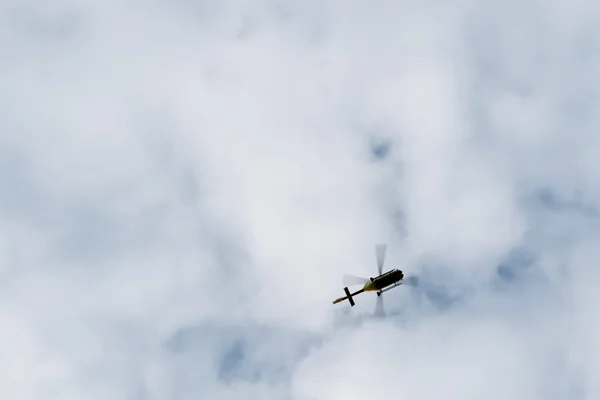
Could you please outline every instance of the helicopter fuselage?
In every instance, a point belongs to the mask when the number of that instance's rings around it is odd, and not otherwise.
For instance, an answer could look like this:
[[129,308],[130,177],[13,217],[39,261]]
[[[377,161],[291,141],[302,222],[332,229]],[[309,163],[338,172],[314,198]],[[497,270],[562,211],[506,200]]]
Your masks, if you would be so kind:
[[363,288],[364,291],[377,291],[381,290],[402,280],[404,276],[403,272],[398,269],[393,269],[375,278],[371,277],[369,282],[366,283]]

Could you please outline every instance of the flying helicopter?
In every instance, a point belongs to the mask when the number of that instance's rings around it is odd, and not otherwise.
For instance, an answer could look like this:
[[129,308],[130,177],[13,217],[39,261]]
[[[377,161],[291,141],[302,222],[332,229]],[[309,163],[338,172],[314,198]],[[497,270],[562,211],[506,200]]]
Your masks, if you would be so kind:
[[364,278],[351,275],[344,275],[344,281],[346,285],[359,284],[363,284],[362,288],[355,292],[351,293],[347,286],[343,288],[346,295],[333,301],[333,305],[339,303],[347,299],[352,307],[355,305],[354,296],[364,292],[376,292],[377,296],[376,313],[381,315],[384,313],[383,308],[383,299],[381,296],[383,293],[401,285],[404,277],[403,271],[398,269],[393,269],[382,274],[387,248],[386,244],[375,245],[375,249],[377,261],[378,275],[377,277]]

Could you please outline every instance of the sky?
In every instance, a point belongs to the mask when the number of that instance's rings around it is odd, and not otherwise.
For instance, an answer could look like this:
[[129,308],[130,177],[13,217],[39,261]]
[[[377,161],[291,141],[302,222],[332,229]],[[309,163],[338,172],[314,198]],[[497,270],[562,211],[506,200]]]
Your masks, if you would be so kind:
[[[600,213],[600,113],[600,5],[592,0],[558,1],[296,1],[142,1],[2,0],[0,4],[0,285],[0,395],[16,400],[172,400],[205,399],[350,400],[364,398],[531,400],[591,400],[600,394]],[[375,245],[388,245],[385,269],[401,268],[409,283],[384,294],[386,318],[374,317],[375,294],[357,295],[355,307],[330,302],[343,295],[342,275],[376,276]]]

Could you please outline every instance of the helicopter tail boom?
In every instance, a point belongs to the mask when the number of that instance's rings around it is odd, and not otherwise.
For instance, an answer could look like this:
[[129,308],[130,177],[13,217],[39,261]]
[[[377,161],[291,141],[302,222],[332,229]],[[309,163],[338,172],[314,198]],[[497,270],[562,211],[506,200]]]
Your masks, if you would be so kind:
[[333,304],[336,304],[347,299],[352,307],[353,305],[354,307],[355,303],[353,299],[353,296],[363,292],[365,290],[363,289],[362,289],[356,292],[352,293],[351,294],[347,286],[346,288],[345,286],[344,290],[347,296],[341,297],[333,301]]

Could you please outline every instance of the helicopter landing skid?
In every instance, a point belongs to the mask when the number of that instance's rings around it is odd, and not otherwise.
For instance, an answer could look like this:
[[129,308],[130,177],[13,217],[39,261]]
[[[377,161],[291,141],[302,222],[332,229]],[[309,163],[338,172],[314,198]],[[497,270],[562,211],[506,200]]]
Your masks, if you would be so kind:
[[378,291],[377,294],[378,297],[382,295],[383,293],[392,289],[396,287],[401,285],[403,283],[395,283],[395,284],[391,286],[384,289]]

